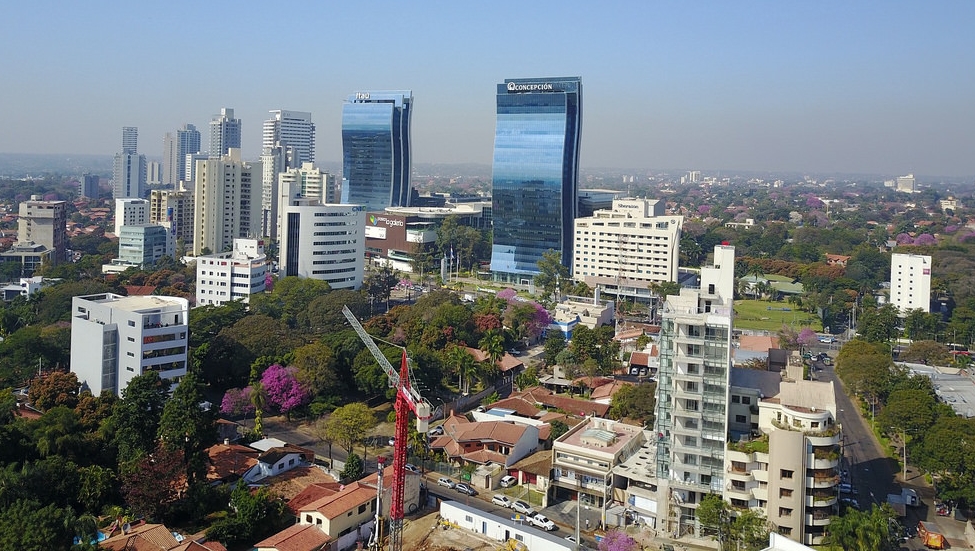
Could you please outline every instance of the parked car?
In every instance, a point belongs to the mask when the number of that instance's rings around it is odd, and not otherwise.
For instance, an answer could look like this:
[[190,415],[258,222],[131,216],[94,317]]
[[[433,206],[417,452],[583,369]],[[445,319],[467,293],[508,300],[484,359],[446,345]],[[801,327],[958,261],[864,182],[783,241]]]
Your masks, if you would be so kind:
[[528,518],[530,524],[547,531],[551,531],[556,529],[555,523],[540,513],[533,515]]
[[508,488],[513,486],[517,484],[517,480],[514,476],[507,475],[501,478],[500,483],[501,487]]
[[469,485],[465,483],[457,483],[453,489],[458,492],[465,494],[469,496],[475,496],[478,492],[474,488]]
[[520,500],[516,500],[511,507],[515,511],[527,515],[534,515],[535,511],[525,502]]
[[494,495],[492,499],[492,503],[503,507],[510,508],[512,504],[511,500],[507,497],[503,495]]
[[444,435],[444,430],[442,425],[437,425],[439,426],[432,427],[428,432],[429,435],[434,436]]
[[416,466],[408,462],[405,466],[406,470],[416,473],[421,473],[420,469]]
[[456,483],[450,479],[445,477],[440,477],[438,480],[438,485],[446,487],[451,489],[455,489]]

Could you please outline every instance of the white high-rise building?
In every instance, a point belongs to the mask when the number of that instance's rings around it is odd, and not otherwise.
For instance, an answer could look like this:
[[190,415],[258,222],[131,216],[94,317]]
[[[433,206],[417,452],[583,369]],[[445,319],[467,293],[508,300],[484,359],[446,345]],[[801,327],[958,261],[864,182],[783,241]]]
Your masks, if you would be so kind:
[[292,166],[295,151],[291,148],[278,144],[272,147],[264,149],[261,156],[262,170],[262,235],[277,241],[280,224],[278,220],[279,213],[278,200],[279,195],[278,184],[278,175]]
[[266,151],[276,146],[291,147],[294,151],[293,163],[289,166],[299,166],[307,161],[313,163],[315,159],[315,126],[311,120],[311,113],[282,110],[271,110],[272,117],[264,122],[262,137],[262,151]]
[[574,279],[583,281],[592,288],[598,287],[608,293],[646,300],[650,297],[650,285],[676,281],[677,277],[682,223],[683,216],[664,216],[664,202],[650,199],[613,199],[612,210],[596,210],[592,217],[575,218],[572,268]]
[[121,231],[121,227],[127,225],[145,225],[150,223],[149,210],[149,200],[138,198],[121,198],[115,200],[115,212],[114,235],[119,236]]
[[727,439],[732,338],[734,275],[734,246],[715,246],[712,266],[702,267],[700,289],[682,288],[679,295],[668,296],[663,307],[660,337],[660,359],[654,432],[657,436],[656,473],[658,479],[657,518],[669,524],[657,528],[671,533],[701,533],[695,520],[695,509],[706,494],[724,492],[726,474],[724,463]]
[[74,297],[72,301],[71,336],[71,371],[76,374],[83,387],[88,389],[96,396],[106,389],[119,396],[133,378],[149,371],[157,371],[162,378],[177,382],[187,371],[188,321],[188,300],[180,297],[154,296],[133,296],[127,297],[106,293],[102,294]]
[[278,175],[277,195],[275,205],[277,209],[274,221],[276,235],[280,235],[282,223],[282,215],[281,210],[285,206],[292,204],[294,200],[300,198],[312,200],[322,204],[331,203],[339,203],[327,191],[334,189],[336,179],[334,175],[315,167],[313,163],[302,163],[301,168],[291,168]]
[[240,149],[231,149],[230,154],[219,158],[211,158],[197,162],[194,190],[194,222],[193,253],[200,256],[206,248],[210,253],[232,251],[234,238],[259,238],[261,231],[261,177],[262,171],[260,163],[247,163],[240,161]]
[[113,198],[135,197],[140,198],[144,196],[148,175],[148,164],[145,156],[137,153],[137,127],[123,127],[122,144],[122,152],[115,154],[113,166]]
[[916,181],[913,173],[905,176],[897,177],[896,182],[896,191],[902,192],[911,193],[915,192],[916,188]]
[[282,226],[280,248],[280,275],[305,277],[328,282],[332,289],[357,289],[362,286],[365,252],[365,232],[366,212],[364,206],[347,204],[322,204],[310,199],[296,199],[282,205]]
[[214,305],[218,306],[233,300],[239,300],[247,304],[251,295],[265,291],[268,265],[264,250],[263,241],[252,239],[234,239],[233,251],[197,257],[196,306]]
[[220,114],[215,116],[211,119],[210,126],[209,156],[212,158],[219,158],[225,155],[229,154],[230,149],[239,149],[241,146],[241,121],[234,117],[234,110],[230,108],[222,108]]
[[891,258],[890,302],[903,316],[908,310],[919,309],[930,313],[931,285],[931,274],[932,260],[931,256],[910,254],[894,253]]
[[201,148],[201,135],[193,124],[184,124],[175,134],[165,133],[164,140],[162,184],[167,185],[174,185],[187,180],[187,170],[186,155],[199,153]]

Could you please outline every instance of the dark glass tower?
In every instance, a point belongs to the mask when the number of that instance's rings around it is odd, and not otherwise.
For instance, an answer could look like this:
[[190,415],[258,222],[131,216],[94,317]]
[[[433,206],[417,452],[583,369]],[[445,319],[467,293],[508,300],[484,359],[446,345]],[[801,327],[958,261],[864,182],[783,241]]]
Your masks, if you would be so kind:
[[410,156],[410,117],[413,97],[411,91],[370,91],[351,94],[343,107],[342,131],[343,157],[342,203],[362,204],[371,212],[381,211],[390,206],[409,206],[411,165]]
[[581,138],[582,94],[581,77],[509,79],[497,86],[497,115],[493,170],[493,241],[491,268],[495,280],[513,283],[524,283],[538,273],[537,263],[545,251],[552,250],[561,253],[562,263],[571,269],[573,233],[573,226],[577,208],[579,152]]

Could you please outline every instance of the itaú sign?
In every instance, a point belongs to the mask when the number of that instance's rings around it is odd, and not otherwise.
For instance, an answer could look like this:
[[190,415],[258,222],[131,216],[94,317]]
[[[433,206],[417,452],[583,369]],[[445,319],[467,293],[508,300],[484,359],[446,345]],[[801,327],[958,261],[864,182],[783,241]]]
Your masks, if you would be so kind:
[[507,90],[510,92],[535,91],[549,91],[554,90],[552,83],[539,83],[525,84],[510,82],[507,85]]

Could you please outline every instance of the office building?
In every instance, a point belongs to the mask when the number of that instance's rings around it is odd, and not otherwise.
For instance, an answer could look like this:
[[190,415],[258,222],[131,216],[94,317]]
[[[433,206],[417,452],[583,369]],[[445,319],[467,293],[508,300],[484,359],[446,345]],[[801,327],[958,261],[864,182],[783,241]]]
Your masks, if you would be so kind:
[[72,298],[71,319],[71,371],[76,374],[83,388],[97,396],[105,389],[120,397],[132,378],[154,370],[163,378],[176,383],[187,371],[188,319],[188,302],[185,298],[161,296],[122,296],[106,293],[97,295],[79,296]]
[[891,259],[890,303],[898,309],[902,317],[911,309],[920,309],[925,312],[930,312],[931,288],[931,276],[932,260],[931,256],[910,254],[893,253]]
[[67,259],[67,247],[68,241],[66,228],[67,218],[67,201],[44,201],[36,194],[30,200],[20,203],[19,207],[18,230],[18,242],[23,244],[30,243],[41,245],[53,251],[51,260],[55,265]]
[[159,259],[166,256],[173,257],[175,249],[175,239],[165,226],[153,224],[145,224],[141,225],[125,225],[121,227],[121,231],[117,234],[119,239],[119,251],[117,260],[126,264],[146,268],[153,266]]
[[257,238],[260,232],[261,210],[261,163],[247,163],[240,161],[240,149],[231,149],[230,154],[197,162],[194,196],[194,219],[193,254],[198,255],[232,250],[234,238]]
[[584,282],[592,288],[598,288],[611,294],[645,302],[650,300],[652,286],[677,280],[680,241],[683,216],[664,216],[664,201],[638,199],[614,199],[610,210],[598,210],[590,217],[576,219],[573,249],[573,278]]
[[197,257],[196,306],[214,305],[218,306],[233,300],[238,300],[248,304],[251,295],[265,291],[268,273],[268,265],[264,250],[264,242],[256,239],[235,239],[232,251]]
[[365,251],[365,209],[362,205],[339,204],[321,204],[316,200],[299,198],[282,205],[282,225],[279,260],[281,277],[295,276],[327,281],[332,289],[358,289],[362,286]]
[[93,199],[97,199],[99,196],[99,183],[100,179],[97,175],[93,175],[89,173],[84,173],[79,180],[79,196],[84,198]]
[[144,225],[150,223],[149,208],[150,203],[148,200],[139,198],[123,198],[115,200],[115,209],[114,232],[116,236],[120,235],[121,227],[127,225]]
[[206,153],[200,152],[198,153],[190,153],[185,156],[184,181],[186,189],[192,189],[193,183],[195,180],[196,161],[208,159],[210,154]]
[[184,249],[192,249],[194,225],[194,202],[193,193],[182,188],[177,190],[154,190],[150,193],[149,204],[149,223],[161,225],[167,228],[178,244],[182,244]]
[[147,186],[159,187],[162,183],[162,164],[157,161],[147,161],[147,178],[146,182]]
[[278,182],[273,188],[275,195],[271,205],[274,210],[269,219],[272,236],[280,236],[282,221],[281,207],[292,204],[295,199],[302,198],[315,201],[322,204],[331,203],[339,203],[335,194],[336,179],[335,175],[323,171],[312,163],[304,163],[298,168],[290,168],[277,174]]
[[265,148],[260,158],[262,166],[262,210],[261,219],[262,235],[274,240],[278,239],[280,224],[279,201],[279,175],[293,166],[294,152],[292,148],[279,143],[269,148]]
[[121,154],[138,154],[138,131],[137,127],[123,127],[122,131]]
[[182,181],[187,181],[187,170],[186,155],[199,153],[201,149],[201,134],[193,124],[185,124],[174,133],[166,133],[164,137],[163,165],[162,174],[162,184],[173,187]]
[[369,212],[380,211],[391,206],[409,206],[411,194],[411,144],[410,123],[413,99],[411,91],[371,91],[353,93],[343,105],[342,128],[343,160],[342,203],[363,204]]
[[271,110],[272,117],[264,122],[262,137],[262,152],[279,145],[292,148],[294,152],[293,162],[290,166],[298,166],[306,162],[313,163],[315,159],[315,145],[316,129],[311,120],[311,113],[282,110]]
[[209,158],[219,158],[225,155],[229,154],[230,149],[234,148],[239,149],[241,146],[241,120],[234,118],[234,110],[230,108],[222,108],[220,115],[214,115],[210,122]]
[[913,173],[908,175],[899,177],[896,178],[896,191],[910,193],[914,193],[916,190],[916,181]]
[[509,79],[497,86],[497,114],[493,169],[493,243],[491,259],[491,268],[495,281],[522,284],[528,284],[538,272],[537,263],[546,251],[553,250],[561,256],[562,263],[571,269],[574,223],[577,211],[579,155],[582,115],[582,86],[580,77],[563,78]]
[[120,198],[131,197],[142,198],[145,192],[148,176],[148,164],[145,156],[137,153],[137,129],[133,127],[123,127],[122,146],[122,151],[115,155],[113,165],[113,198]]
[[725,485],[725,453],[728,430],[728,411],[731,365],[734,276],[734,247],[719,245],[714,248],[713,266],[701,267],[700,288],[682,288],[679,295],[668,296],[663,307],[659,346],[660,352],[654,432],[657,436],[655,460],[658,483],[657,519],[668,524],[657,528],[669,533],[701,535],[694,510],[708,493],[723,493]]

